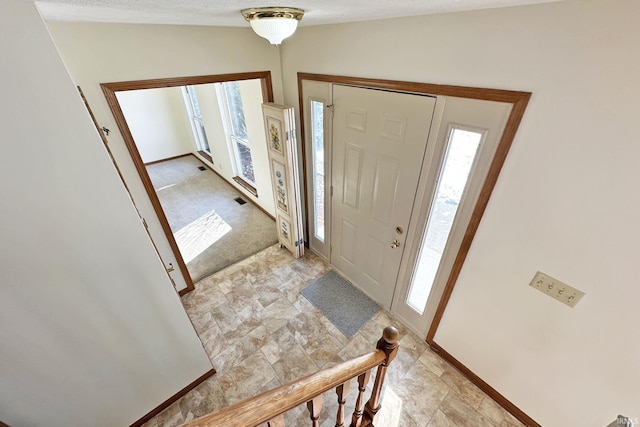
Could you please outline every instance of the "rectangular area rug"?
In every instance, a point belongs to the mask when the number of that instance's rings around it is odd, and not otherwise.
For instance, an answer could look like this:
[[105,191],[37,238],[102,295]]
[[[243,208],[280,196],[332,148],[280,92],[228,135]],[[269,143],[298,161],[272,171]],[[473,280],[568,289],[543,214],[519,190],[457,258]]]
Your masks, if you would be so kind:
[[316,280],[302,290],[302,294],[317,308],[348,338],[352,338],[371,317],[380,310],[380,306],[332,270]]

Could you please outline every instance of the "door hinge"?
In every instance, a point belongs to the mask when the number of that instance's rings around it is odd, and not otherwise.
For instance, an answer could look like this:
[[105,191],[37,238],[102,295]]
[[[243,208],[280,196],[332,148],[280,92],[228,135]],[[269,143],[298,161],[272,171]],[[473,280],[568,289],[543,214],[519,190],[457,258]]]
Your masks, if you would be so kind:
[[334,115],[334,106],[332,103],[331,105],[327,105],[326,107],[329,112],[329,113],[332,119]]
[[334,191],[333,186],[330,186],[330,197],[334,197],[333,196]]
[[140,217],[144,226],[148,231],[149,227],[145,219],[146,218]]

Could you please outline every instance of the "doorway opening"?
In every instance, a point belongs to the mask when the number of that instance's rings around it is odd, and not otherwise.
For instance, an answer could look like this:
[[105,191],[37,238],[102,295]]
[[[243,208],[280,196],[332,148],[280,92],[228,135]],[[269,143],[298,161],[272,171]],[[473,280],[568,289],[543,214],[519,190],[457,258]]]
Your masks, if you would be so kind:
[[229,266],[245,259],[277,242],[275,221],[252,203],[247,203],[243,195],[228,182],[209,168],[199,169],[203,161],[190,154],[185,156],[147,165],[147,170],[171,228],[182,257],[187,266],[191,279],[196,283]]
[[[101,84],[102,88],[134,164],[152,204],[187,286],[180,295],[195,289],[193,283],[276,242],[275,223],[273,219],[273,199],[265,136],[262,123],[261,103],[273,101],[270,72],[259,72],[124,82]],[[244,233],[252,242],[234,234],[252,223],[251,230]],[[149,110],[163,110],[161,117],[154,117]],[[240,206],[234,199],[239,197],[250,202]],[[213,200],[223,192],[224,203]]]
[[[431,343],[508,151],[531,94],[522,92],[298,73],[304,167],[305,199],[308,212],[306,226],[310,249],[329,261],[335,269]],[[424,99],[436,101],[430,106]],[[411,112],[420,112],[413,118]]]

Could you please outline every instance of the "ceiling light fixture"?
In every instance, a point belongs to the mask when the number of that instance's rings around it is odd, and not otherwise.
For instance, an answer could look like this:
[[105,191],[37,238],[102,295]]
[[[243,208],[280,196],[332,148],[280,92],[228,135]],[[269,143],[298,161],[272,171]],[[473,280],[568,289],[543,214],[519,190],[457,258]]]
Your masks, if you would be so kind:
[[298,23],[302,18],[304,14],[303,10],[295,8],[283,7],[266,7],[262,8],[251,8],[240,11],[244,17],[250,24],[255,33],[260,36],[267,39],[271,44],[276,45],[281,44],[282,40],[290,36],[295,32]]

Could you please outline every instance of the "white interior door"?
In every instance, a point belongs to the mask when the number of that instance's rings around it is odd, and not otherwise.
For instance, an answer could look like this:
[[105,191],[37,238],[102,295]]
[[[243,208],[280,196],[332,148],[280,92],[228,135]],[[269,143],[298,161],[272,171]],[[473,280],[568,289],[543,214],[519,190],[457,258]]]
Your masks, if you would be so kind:
[[333,89],[333,103],[334,107],[332,169],[333,190],[332,209],[332,238],[331,261],[335,268],[385,308],[390,308],[398,275],[419,178],[435,105],[435,97],[336,85]]

